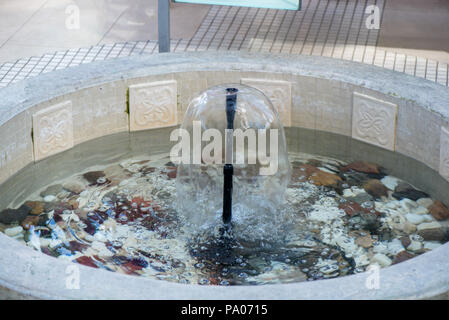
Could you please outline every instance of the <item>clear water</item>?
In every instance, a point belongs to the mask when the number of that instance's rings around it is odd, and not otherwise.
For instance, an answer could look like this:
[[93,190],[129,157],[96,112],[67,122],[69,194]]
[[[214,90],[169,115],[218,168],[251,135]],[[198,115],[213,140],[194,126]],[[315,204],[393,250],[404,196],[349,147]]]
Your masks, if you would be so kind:
[[[257,285],[273,283],[283,283],[332,278],[365,271],[370,265],[389,265],[402,251],[413,257],[441,245],[442,241],[428,241],[417,234],[416,227],[404,228],[407,215],[411,213],[422,216],[420,223],[436,222],[424,206],[432,199],[414,201],[392,197],[392,191],[377,200],[369,196],[360,185],[360,179],[371,179],[372,175],[352,171],[344,173],[339,169],[346,164],[337,160],[304,154],[290,154],[292,169],[292,179],[286,190],[285,201],[269,220],[265,215],[234,219],[232,234],[222,234],[220,220],[208,221],[193,228],[184,226],[177,204],[176,181],[177,169],[169,160],[167,154],[143,158],[134,158],[105,167],[90,168],[52,186],[43,188],[29,197],[37,209],[20,231],[12,236],[27,245],[55,257],[110,271],[177,282],[207,285]],[[375,176],[391,188],[391,183],[399,183],[396,178],[382,175]],[[358,213],[353,214],[350,205],[357,201],[361,204],[357,207]],[[11,235],[11,230],[15,225],[2,226],[2,230]],[[413,248],[403,245],[405,236],[413,243]]]

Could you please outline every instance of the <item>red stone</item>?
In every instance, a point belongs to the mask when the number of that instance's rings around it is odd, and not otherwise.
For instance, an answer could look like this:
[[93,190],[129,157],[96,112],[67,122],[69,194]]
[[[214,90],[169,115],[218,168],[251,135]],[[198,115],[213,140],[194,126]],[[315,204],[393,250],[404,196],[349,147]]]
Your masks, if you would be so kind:
[[445,220],[449,218],[449,211],[447,207],[441,202],[436,200],[428,209],[430,214],[437,220],[442,221],[440,220]]
[[414,257],[414,255],[406,251],[401,251],[395,256],[392,263],[395,264],[408,260]]
[[76,259],[74,260],[77,262],[83,265],[95,268],[98,268],[98,266],[97,266],[92,258],[93,257],[83,256]]

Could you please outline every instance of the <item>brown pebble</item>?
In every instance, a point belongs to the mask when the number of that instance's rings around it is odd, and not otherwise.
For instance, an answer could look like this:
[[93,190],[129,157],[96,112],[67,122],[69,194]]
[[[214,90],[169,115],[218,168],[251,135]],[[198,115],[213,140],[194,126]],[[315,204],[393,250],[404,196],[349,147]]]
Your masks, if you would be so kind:
[[392,264],[396,264],[402,262],[403,262],[412,258],[415,257],[414,255],[404,250],[404,251],[399,252],[394,258]]
[[417,233],[420,236],[426,241],[435,241],[442,242],[447,240],[447,234],[446,230],[440,227],[441,228],[433,228],[418,230]]
[[406,248],[411,244],[411,240],[410,240],[409,236],[404,236],[400,238],[400,240],[402,244],[404,247],[405,248]]
[[381,198],[383,196],[387,196],[388,194],[388,189],[380,180],[374,179],[369,179],[363,186],[366,192],[372,196],[377,199]]
[[309,177],[309,181],[316,185],[317,186],[330,186],[334,187],[338,186],[338,184],[342,182],[341,178],[335,174],[334,174],[317,169],[318,170]]
[[175,170],[172,170],[167,173],[167,176],[171,179],[175,179],[177,175],[177,171],[175,167]]
[[356,202],[351,201],[347,201],[339,204],[339,208],[344,210],[347,215],[351,217],[352,216],[359,213],[363,212],[363,208]]
[[105,176],[105,173],[102,171],[90,171],[92,172],[88,172],[84,174],[83,175],[83,176],[88,182],[92,184],[92,183],[96,183],[99,178]]
[[370,235],[365,235],[367,236],[361,236],[356,239],[355,243],[358,245],[363,247],[364,248],[368,248],[372,246],[373,244],[373,240]]
[[68,202],[68,203],[72,210],[74,210],[78,209],[79,204],[77,200],[75,199],[70,199]]
[[28,201],[24,204],[31,208],[31,210],[30,214],[34,215],[38,215],[42,213],[44,210],[44,203],[40,201]]
[[379,167],[375,164],[361,161],[357,161],[349,164],[340,168],[341,172],[346,172],[350,170],[352,170],[369,174],[380,174],[380,172]]
[[449,218],[449,211],[447,207],[441,202],[436,200],[428,209],[430,214],[437,220],[442,221],[440,220],[445,220]]
[[35,226],[39,224],[40,218],[40,217],[36,215],[32,216],[30,216],[32,215],[28,216],[22,221],[21,225],[25,230],[29,230],[31,226]]

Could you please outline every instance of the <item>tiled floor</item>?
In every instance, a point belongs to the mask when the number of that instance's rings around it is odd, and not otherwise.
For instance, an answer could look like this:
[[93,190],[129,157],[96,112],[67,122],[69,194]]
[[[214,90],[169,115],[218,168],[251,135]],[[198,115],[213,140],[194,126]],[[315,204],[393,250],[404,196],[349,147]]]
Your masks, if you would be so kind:
[[[366,29],[365,24],[367,16],[365,10],[368,5],[377,5],[383,13],[387,6],[385,0],[303,0],[302,11],[290,11],[237,7],[215,6],[209,7],[198,27],[191,38],[182,38],[172,41],[172,51],[178,52],[187,51],[220,50],[243,50],[253,52],[266,52],[324,56],[367,63],[424,78],[448,86],[448,63],[425,57],[418,57],[406,51],[379,45],[380,31],[375,29]],[[85,48],[62,50],[52,53],[5,63],[0,65],[0,88],[11,83],[43,73],[94,61],[140,54],[150,54],[158,52],[157,40],[108,43],[107,38],[115,39],[111,34],[112,26],[98,42],[99,44]],[[117,10],[116,19],[121,20]],[[116,25],[116,31],[121,29]]]

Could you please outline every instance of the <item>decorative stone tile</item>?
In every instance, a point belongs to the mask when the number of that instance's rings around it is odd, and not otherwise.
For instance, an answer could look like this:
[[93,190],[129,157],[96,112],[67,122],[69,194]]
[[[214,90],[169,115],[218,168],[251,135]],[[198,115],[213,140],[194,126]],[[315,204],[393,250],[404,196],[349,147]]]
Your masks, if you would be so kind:
[[449,181],[449,132],[447,128],[441,127],[440,144],[440,159],[439,172],[442,177]]
[[129,86],[129,94],[130,130],[135,131],[173,126],[177,124],[177,82],[174,80],[169,80],[167,81],[162,81],[133,85]]
[[250,79],[241,79],[241,83],[255,88],[261,91],[270,99],[277,111],[282,122],[284,126],[291,126],[292,92],[292,88],[291,82],[279,80]]
[[33,121],[33,137],[35,161],[37,161],[52,155],[66,150],[72,148],[74,143],[73,136],[72,101],[68,101],[44,109],[34,113],[32,117]]
[[387,149],[394,151],[395,150],[396,128],[398,106],[395,104],[377,99],[369,96],[354,92],[353,97],[352,135],[353,138]]

